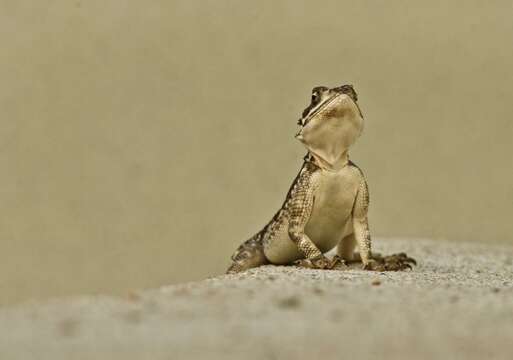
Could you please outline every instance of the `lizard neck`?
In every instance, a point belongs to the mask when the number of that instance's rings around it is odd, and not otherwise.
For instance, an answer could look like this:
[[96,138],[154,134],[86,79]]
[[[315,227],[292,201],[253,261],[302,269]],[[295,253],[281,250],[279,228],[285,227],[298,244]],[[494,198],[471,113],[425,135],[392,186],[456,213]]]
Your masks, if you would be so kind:
[[315,154],[310,151],[304,159],[313,163],[320,168],[324,170],[335,172],[339,171],[343,168],[349,163],[349,159],[348,152],[346,151],[332,164],[331,164]]

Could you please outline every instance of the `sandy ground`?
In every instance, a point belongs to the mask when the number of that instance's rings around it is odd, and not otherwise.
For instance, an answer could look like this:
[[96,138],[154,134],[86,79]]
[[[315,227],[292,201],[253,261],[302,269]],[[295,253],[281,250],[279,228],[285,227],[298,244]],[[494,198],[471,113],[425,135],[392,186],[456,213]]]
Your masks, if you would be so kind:
[[352,269],[341,271],[324,271],[268,266],[237,275],[226,275],[199,282],[183,284],[129,294],[125,297],[87,296],[53,300],[43,303],[29,303],[0,310],[0,359],[124,359],[368,359],[513,359],[513,248],[471,244],[456,244],[423,240],[378,239],[374,242],[377,250],[386,253],[404,251],[418,259],[419,265],[412,271],[396,273],[376,273]]

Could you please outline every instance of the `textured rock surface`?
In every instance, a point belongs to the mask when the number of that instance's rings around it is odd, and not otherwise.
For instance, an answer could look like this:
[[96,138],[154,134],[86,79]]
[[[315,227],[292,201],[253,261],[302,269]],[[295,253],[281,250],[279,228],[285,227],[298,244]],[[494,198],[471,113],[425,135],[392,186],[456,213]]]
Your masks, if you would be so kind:
[[0,359],[156,359],[482,359],[511,359],[513,352],[513,248],[471,244],[457,244],[413,239],[409,240],[379,239],[375,243],[377,250],[385,253],[405,251],[419,260],[419,266],[410,272],[392,273],[375,273],[352,269],[341,271],[324,271],[268,266],[237,275],[222,276],[199,282],[165,287],[119,297],[87,296],[55,300],[43,303],[30,303],[0,310]]

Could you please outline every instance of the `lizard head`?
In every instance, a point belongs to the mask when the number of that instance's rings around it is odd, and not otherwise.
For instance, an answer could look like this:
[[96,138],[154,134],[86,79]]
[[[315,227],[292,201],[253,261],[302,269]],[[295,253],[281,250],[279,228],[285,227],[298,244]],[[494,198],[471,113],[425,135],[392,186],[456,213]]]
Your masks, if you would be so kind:
[[295,137],[304,144],[310,152],[332,165],[343,156],[346,156],[347,151],[360,135],[363,129],[363,117],[357,103],[357,95],[352,85],[344,85],[339,87],[329,88],[323,86],[313,87],[310,105],[303,111],[302,116],[298,122],[301,128]]

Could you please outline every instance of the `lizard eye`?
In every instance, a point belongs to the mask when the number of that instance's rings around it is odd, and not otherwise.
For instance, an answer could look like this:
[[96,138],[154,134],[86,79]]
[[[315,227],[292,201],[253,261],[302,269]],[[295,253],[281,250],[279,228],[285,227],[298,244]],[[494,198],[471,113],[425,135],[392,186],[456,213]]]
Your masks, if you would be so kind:
[[312,102],[316,102],[319,96],[317,92],[313,92],[315,93],[312,93],[311,100]]

